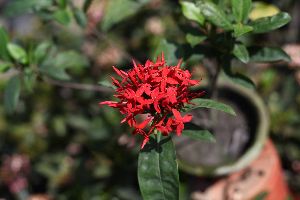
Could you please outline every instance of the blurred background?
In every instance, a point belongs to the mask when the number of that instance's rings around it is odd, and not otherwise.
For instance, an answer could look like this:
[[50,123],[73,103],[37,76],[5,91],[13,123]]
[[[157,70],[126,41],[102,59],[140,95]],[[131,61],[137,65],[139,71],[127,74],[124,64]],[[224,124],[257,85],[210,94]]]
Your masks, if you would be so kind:
[[[99,108],[98,102],[111,99],[112,89],[104,86],[109,80],[113,65],[123,69],[131,68],[131,58],[143,63],[149,58],[153,59],[158,46],[170,56],[175,55],[176,44],[186,44],[184,29],[188,21],[183,17],[179,1],[147,0],[75,0],[71,1],[57,0],[0,0],[0,24],[8,33],[9,41],[21,45],[29,55],[35,55],[37,60],[30,62],[30,67],[23,70],[24,65],[2,68],[0,75],[0,145],[0,199],[26,199],[30,196],[34,199],[59,199],[126,200],[141,199],[136,176],[140,138],[131,136],[129,127],[120,124],[122,117],[116,110],[106,107]],[[300,2],[296,0],[271,0],[258,2],[251,14],[252,19],[263,16],[272,15],[280,10],[287,12],[292,16],[292,21],[286,26],[269,34],[263,34],[247,39],[250,43],[280,46],[290,55],[292,61],[267,64],[251,64],[237,66],[238,70],[250,76],[269,111],[271,121],[270,134],[280,155],[286,180],[292,193],[300,193],[300,11]],[[20,72],[20,68],[24,77],[20,90],[20,97],[14,112],[8,112],[3,102],[5,98],[4,91],[9,79]],[[207,68],[200,62],[203,57],[199,54],[187,60],[185,64],[194,72],[195,76],[202,77],[205,81]],[[186,183],[183,179],[180,187],[187,188]],[[182,200],[186,196],[183,188]],[[39,72],[34,71],[38,66]],[[1,31],[0,37],[4,37]]]

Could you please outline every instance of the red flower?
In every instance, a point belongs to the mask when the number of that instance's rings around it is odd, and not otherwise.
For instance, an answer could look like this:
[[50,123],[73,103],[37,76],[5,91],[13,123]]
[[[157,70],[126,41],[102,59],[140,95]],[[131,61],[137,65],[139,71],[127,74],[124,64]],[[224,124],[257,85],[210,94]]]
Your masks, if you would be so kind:
[[[190,115],[181,116],[179,110],[183,108],[185,104],[190,102],[191,99],[197,98],[203,95],[203,92],[197,93],[189,91],[189,86],[197,85],[200,81],[191,79],[191,73],[187,70],[182,70],[180,67],[182,61],[180,60],[176,66],[167,66],[165,61],[163,53],[160,59],[159,57],[155,63],[149,60],[146,61],[145,65],[137,64],[133,60],[133,69],[129,70],[126,72],[113,67],[114,70],[121,79],[120,81],[111,76],[113,84],[117,87],[115,97],[119,99],[119,102],[109,101],[100,102],[100,105],[107,105],[114,108],[118,108],[125,117],[121,122],[122,123],[127,122],[130,126],[134,128],[133,134],[138,134],[144,137],[141,147],[142,149],[149,140],[149,137],[153,132],[155,128],[164,135],[168,135],[175,130],[179,136],[184,128],[184,123],[191,121],[192,116]],[[145,120],[141,123],[137,125],[136,117],[141,114],[148,114],[149,118]]]

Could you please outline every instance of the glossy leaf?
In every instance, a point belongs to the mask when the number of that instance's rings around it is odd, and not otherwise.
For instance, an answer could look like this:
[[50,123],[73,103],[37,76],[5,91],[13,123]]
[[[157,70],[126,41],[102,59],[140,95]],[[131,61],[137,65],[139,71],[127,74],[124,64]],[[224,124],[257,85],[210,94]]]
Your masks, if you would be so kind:
[[183,15],[188,19],[198,22],[200,25],[204,25],[204,21],[205,21],[204,17],[201,13],[200,9],[194,3],[185,1],[182,1],[180,2]]
[[249,49],[250,55],[250,61],[255,62],[270,62],[281,61],[285,61],[289,62],[291,60],[288,54],[281,49],[282,48],[270,47],[253,47]]
[[15,110],[19,100],[20,92],[21,88],[20,79],[18,75],[13,77],[8,81],[8,82],[5,88],[4,95],[4,107],[7,113],[12,114]]
[[211,2],[207,2],[201,1],[197,4],[200,8],[201,12],[204,16],[206,20],[207,20],[216,26],[224,29],[225,30],[232,30],[233,27],[231,23],[222,9],[221,9],[215,4]]
[[250,62],[249,61],[249,54],[247,49],[245,45],[241,44],[236,44],[234,45],[233,54],[234,56],[244,63]]
[[151,137],[150,141],[139,154],[138,165],[138,179],[141,192],[144,200],[151,200],[155,199],[166,200],[179,200],[179,185],[178,166],[176,160],[175,149],[172,141],[170,137],[164,139],[159,142],[156,141]]
[[24,64],[26,64],[28,61],[28,57],[26,51],[20,46],[16,44],[10,43],[8,43],[7,46],[8,51],[12,58],[18,62]]
[[189,44],[193,47],[199,44],[205,40],[206,38],[207,40],[207,37],[203,35],[193,35],[188,33],[186,36],[186,39]]
[[279,28],[287,24],[291,19],[290,15],[288,13],[282,12],[270,17],[268,17],[260,18],[256,20],[251,22],[249,25],[253,27],[253,33],[263,33],[271,31]]
[[2,60],[8,61],[9,59],[9,54],[7,48],[7,44],[9,40],[8,34],[7,34],[6,30],[2,27],[0,27],[0,59],[4,59]]
[[215,100],[210,99],[196,98],[198,99],[194,99],[190,102],[193,104],[189,104],[185,106],[184,111],[184,112],[188,112],[194,109],[199,108],[207,108],[214,109],[225,112],[227,113],[235,116],[236,114],[232,107],[223,103],[215,101]]
[[192,138],[192,139],[201,140],[212,142],[216,142],[216,141],[212,133],[211,133],[207,130],[183,130],[182,133],[182,135]]
[[247,25],[239,24],[235,24],[237,25],[233,25],[234,33],[234,37],[236,37],[236,38],[241,36],[252,31],[253,29],[253,27]]
[[54,19],[58,22],[63,25],[67,25],[69,24],[71,20],[69,12],[65,9],[61,9],[56,11],[55,11],[53,15]]
[[253,8],[250,13],[249,16],[250,19],[253,20],[259,19],[259,18],[272,16],[278,14],[280,11],[281,10],[277,7],[275,5],[260,1],[255,1],[253,4]]
[[232,8],[233,13],[237,22],[241,22],[242,23],[247,19],[251,9],[252,5],[252,0],[231,0]]

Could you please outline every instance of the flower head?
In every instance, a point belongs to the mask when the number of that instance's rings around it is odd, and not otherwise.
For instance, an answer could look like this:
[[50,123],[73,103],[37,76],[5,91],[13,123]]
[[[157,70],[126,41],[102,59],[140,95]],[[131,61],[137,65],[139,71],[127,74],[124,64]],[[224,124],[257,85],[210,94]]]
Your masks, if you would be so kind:
[[[141,148],[149,141],[149,137],[153,132],[156,129],[166,135],[168,135],[175,130],[179,136],[184,128],[184,123],[191,121],[192,117],[191,115],[182,116],[179,111],[188,103],[193,99],[202,96],[203,92],[197,93],[189,91],[189,87],[199,84],[199,81],[191,79],[191,73],[187,70],[180,69],[181,59],[176,66],[168,66],[165,61],[163,53],[155,62],[147,60],[144,66],[133,61],[133,68],[126,72],[113,67],[114,70],[121,79],[120,81],[111,76],[113,84],[117,87],[116,92],[114,96],[120,100],[118,102],[112,101],[108,101],[100,102],[100,105],[107,105],[114,108],[118,108],[125,117],[121,122],[122,123],[127,122],[129,126],[134,127],[133,134],[138,134],[143,136],[144,138]],[[148,114],[148,118],[144,119],[142,123],[137,123],[136,117],[142,114]]]

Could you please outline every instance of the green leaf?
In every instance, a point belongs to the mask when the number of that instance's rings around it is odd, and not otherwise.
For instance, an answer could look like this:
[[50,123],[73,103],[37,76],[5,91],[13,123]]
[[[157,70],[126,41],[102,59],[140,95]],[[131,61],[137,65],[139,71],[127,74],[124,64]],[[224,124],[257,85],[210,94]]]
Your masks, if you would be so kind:
[[74,16],[77,23],[77,24],[83,28],[85,28],[87,24],[87,19],[85,13],[81,10],[77,8],[75,8],[74,11]]
[[53,14],[54,19],[58,22],[63,25],[68,25],[70,22],[71,21],[70,14],[66,9],[62,9],[55,11]]
[[8,82],[5,88],[4,95],[4,107],[7,113],[12,114],[15,110],[19,100],[20,92],[21,88],[20,79],[18,75],[13,77],[8,81]]
[[43,67],[40,69],[42,73],[51,77],[55,79],[62,80],[70,80],[71,78],[66,72],[64,68],[52,67]]
[[249,14],[251,10],[252,4],[252,0],[231,0],[232,8],[233,13],[237,22],[241,22],[242,23],[247,19]]
[[84,12],[87,12],[90,6],[91,5],[93,0],[85,0],[83,7]]
[[184,108],[184,112],[188,112],[194,109],[199,108],[207,108],[214,109],[225,112],[227,113],[235,116],[236,114],[232,107],[223,103],[218,102],[210,99],[196,98],[198,99],[194,99],[190,102],[193,104],[187,104]]
[[233,24],[234,32],[234,37],[238,38],[239,37],[243,35],[252,31],[253,29],[253,27],[247,25],[239,24],[235,24],[234,26]]
[[52,44],[51,42],[47,41],[41,43],[35,48],[34,53],[34,59],[38,64],[42,62],[44,60],[48,53],[48,50],[51,48]]
[[197,4],[200,8],[201,12],[205,17],[207,20],[216,26],[224,29],[225,30],[232,30],[233,27],[227,16],[223,11],[222,9],[221,9],[215,4],[211,2],[207,2],[201,1]]
[[282,12],[270,17],[266,17],[260,18],[256,20],[251,22],[249,25],[253,27],[253,33],[263,33],[271,31],[279,28],[287,24],[291,19],[290,15],[289,14],[284,12]]
[[256,87],[252,80],[251,79],[247,77],[242,74],[238,73],[233,73],[231,70],[230,66],[225,66],[223,67],[224,71],[224,72],[226,76],[230,80],[235,83],[243,86],[250,89],[255,89]]
[[9,58],[9,54],[7,48],[7,44],[9,40],[8,34],[7,34],[6,30],[2,27],[0,27],[0,59],[2,59],[6,61],[7,61],[11,60]]
[[291,60],[288,54],[281,49],[282,48],[272,47],[251,47],[253,48],[249,48],[250,57],[250,61],[255,62],[270,62],[281,61],[285,61],[289,62]]
[[116,86],[115,86],[110,82],[106,80],[102,80],[104,81],[99,81],[98,84],[102,86],[108,87],[114,89],[116,89]]
[[88,61],[86,57],[82,55],[75,51],[72,50],[68,51],[62,52],[55,56],[55,57],[53,60],[53,66],[61,68],[78,68],[87,67],[88,65]]
[[167,63],[170,65],[175,65],[178,59],[177,60],[176,52],[177,48],[175,44],[171,43],[164,39],[161,39],[158,44],[153,54],[152,58],[156,58],[157,56],[161,56],[162,51],[163,52],[165,57],[165,60],[169,62]]
[[40,10],[46,8],[48,8],[53,5],[51,4],[54,2],[47,0],[15,0],[11,1],[8,1],[8,3],[6,7],[5,5],[4,14],[9,17],[16,16],[31,12],[34,10]]
[[139,154],[138,165],[138,179],[141,192],[144,200],[151,200],[155,199],[166,200],[179,200],[179,185],[178,166],[176,160],[175,149],[172,141],[170,137],[164,139],[157,143],[151,136],[150,140],[150,144],[147,144],[144,148]]
[[207,39],[207,36],[202,35],[198,35],[196,36],[192,34],[188,33],[186,36],[186,39],[189,44],[193,47],[202,42],[206,39]]
[[212,133],[211,133],[207,130],[183,130],[182,133],[182,135],[192,138],[192,139],[201,140],[212,142],[216,142],[216,141]]
[[204,25],[204,20],[205,22],[204,16],[202,15],[200,10],[194,3],[185,1],[182,1],[180,2],[183,15],[188,19],[193,20],[197,22],[201,25]]
[[268,194],[268,192],[262,192],[259,194],[255,197],[254,196],[254,200],[265,200],[267,198]]
[[102,28],[104,31],[108,31],[112,26],[132,16],[138,12],[143,5],[149,2],[150,1],[141,1],[125,0],[127,1],[121,0],[109,0],[107,3],[104,16],[101,24]]
[[0,73],[1,73],[5,72],[13,66],[12,63],[6,62],[1,62],[0,60]]
[[67,4],[66,0],[56,0],[57,3],[60,8],[65,8]]
[[245,63],[249,62],[249,54],[245,45],[241,44],[235,44],[234,47],[233,51],[233,55],[237,58],[242,62]]
[[23,79],[25,87],[28,92],[32,92],[33,90],[33,88],[35,84],[37,76],[35,74],[32,69],[28,68],[27,67],[24,71]]
[[7,46],[8,51],[12,58],[18,62],[23,64],[27,64],[28,60],[28,57],[26,51],[20,46],[16,44],[10,43],[8,43]]

